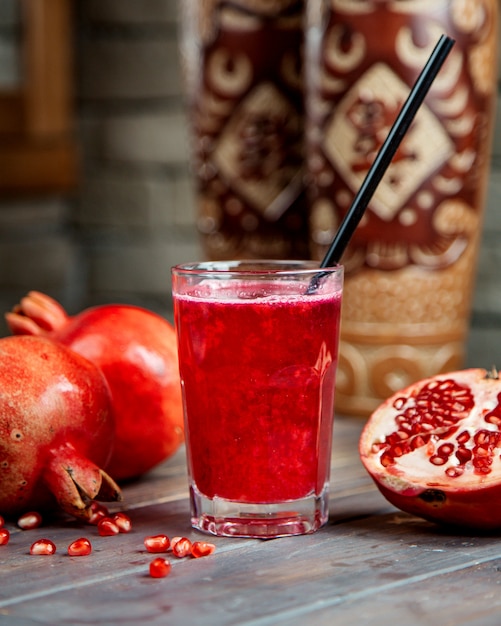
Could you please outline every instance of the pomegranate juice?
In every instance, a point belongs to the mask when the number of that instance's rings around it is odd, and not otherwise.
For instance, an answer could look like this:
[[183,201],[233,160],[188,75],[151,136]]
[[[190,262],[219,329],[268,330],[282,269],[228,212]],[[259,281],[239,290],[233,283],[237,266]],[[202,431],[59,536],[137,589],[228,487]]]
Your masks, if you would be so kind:
[[[296,281],[282,280],[215,280],[209,277],[196,285],[181,288],[179,279],[174,290],[176,326],[178,334],[180,367],[185,407],[187,451],[193,501],[217,502],[220,514],[234,518],[241,514],[261,522],[259,505],[287,503],[287,515],[294,517],[294,502],[325,498],[329,479],[334,390],[341,297],[341,280],[327,281],[323,287],[307,295],[305,286]],[[238,513],[226,507],[224,503],[238,503]],[[254,534],[234,531],[227,534]],[[267,509],[276,516],[276,508]],[[218,517],[207,510],[208,517]]]

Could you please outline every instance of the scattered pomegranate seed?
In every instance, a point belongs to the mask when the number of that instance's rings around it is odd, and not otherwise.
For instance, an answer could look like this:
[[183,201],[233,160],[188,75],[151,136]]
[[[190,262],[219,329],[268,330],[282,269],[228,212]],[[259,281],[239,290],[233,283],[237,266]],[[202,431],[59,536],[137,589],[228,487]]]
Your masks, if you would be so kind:
[[30,555],[53,555],[56,551],[56,546],[51,540],[47,539],[40,539],[32,544],[30,548]]
[[99,520],[97,525],[99,536],[113,536],[119,534],[120,530],[119,527],[111,517],[104,517]]
[[42,524],[42,516],[37,512],[27,512],[19,517],[17,524],[21,529],[25,530],[29,530],[37,528]]
[[9,542],[10,536],[10,535],[9,531],[5,528],[0,528],[0,547],[1,545],[5,545]]
[[82,537],[72,542],[68,547],[68,552],[69,556],[86,556],[90,554],[92,550],[91,542],[86,538]]
[[176,537],[171,540],[171,546],[173,554],[178,558],[182,558],[191,554],[192,542],[188,538],[184,537]]
[[5,521],[3,517],[3,516],[0,515],[0,528],[3,528]]
[[161,557],[157,557],[150,562],[149,568],[149,572],[151,577],[156,578],[161,578],[165,577],[170,573],[171,569],[171,564],[165,559]]
[[216,547],[214,544],[206,542],[197,541],[192,544],[191,553],[193,557],[198,558],[210,555],[215,551]]
[[100,520],[105,517],[109,517],[109,511],[107,507],[96,501],[93,501],[90,506],[91,514],[88,520],[90,524],[97,525]]
[[119,528],[120,533],[126,533],[130,532],[132,528],[132,524],[131,520],[128,515],[122,512],[118,512],[120,513],[115,514],[112,519]]
[[144,542],[145,547],[148,552],[153,553],[157,553],[166,552],[170,545],[170,541],[167,536],[162,534],[163,535],[149,536],[145,537]]

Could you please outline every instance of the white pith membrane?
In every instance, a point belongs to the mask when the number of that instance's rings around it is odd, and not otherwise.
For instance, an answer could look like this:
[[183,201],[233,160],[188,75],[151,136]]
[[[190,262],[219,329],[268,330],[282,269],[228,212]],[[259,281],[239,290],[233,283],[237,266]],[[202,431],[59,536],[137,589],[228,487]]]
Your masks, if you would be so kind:
[[[481,430],[500,434],[500,429],[497,424],[486,421],[485,417],[497,408],[501,416],[501,396],[501,380],[487,377],[486,369],[471,369],[442,375],[421,381],[397,393],[382,404],[371,416],[362,434],[360,449],[362,461],[369,472],[388,488],[400,493],[418,493],[427,488],[442,489],[446,491],[476,489],[501,482],[501,435],[496,446],[483,446],[492,462],[489,466],[490,473],[480,473],[474,469],[473,459],[462,464],[455,453],[460,446],[456,438],[466,431],[470,436],[469,440],[461,445],[472,452],[477,446],[473,436]],[[444,438],[440,436],[440,430],[447,430],[451,427],[429,431],[431,435],[429,442],[422,446],[394,458],[394,463],[384,466],[381,461],[387,447],[378,445],[384,443],[386,437],[400,430],[396,420],[407,408],[415,406],[415,395],[432,381],[446,381],[451,379],[457,384],[466,386],[473,398],[474,405],[468,415],[456,422],[457,430]],[[436,454],[438,447],[445,443],[454,444],[454,450],[443,464],[437,466],[429,460]],[[397,399],[407,397],[405,407],[396,409],[393,405]],[[451,477],[446,474],[447,470],[451,472],[459,467],[460,475]]]

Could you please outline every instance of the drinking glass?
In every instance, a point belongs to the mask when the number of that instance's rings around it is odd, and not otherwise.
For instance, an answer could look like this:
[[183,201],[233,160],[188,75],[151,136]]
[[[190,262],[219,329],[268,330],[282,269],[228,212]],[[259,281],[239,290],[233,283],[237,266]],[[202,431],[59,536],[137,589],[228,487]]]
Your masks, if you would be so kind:
[[192,526],[209,533],[228,536],[273,537],[314,532],[327,521],[334,396],[343,277],[343,266],[319,269],[318,263],[306,261],[263,261],[195,262],[173,268],[173,295],[185,416],[187,458],[190,484]]

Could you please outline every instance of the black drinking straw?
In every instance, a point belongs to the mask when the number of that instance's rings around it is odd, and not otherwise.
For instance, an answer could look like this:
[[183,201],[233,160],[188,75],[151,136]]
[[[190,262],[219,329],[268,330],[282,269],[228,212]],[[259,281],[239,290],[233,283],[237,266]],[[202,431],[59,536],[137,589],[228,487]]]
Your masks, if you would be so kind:
[[396,151],[415,116],[435,78],[443,64],[455,42],[454,40],[442,34],[425,66],[418,77],[409,95],[391,129],[383,145],[377,155],[341,224],[320,266],[324,268],[338,264],[377,187],[390,163]]

